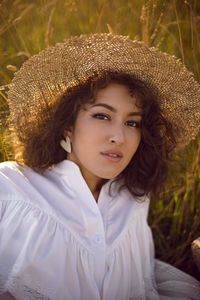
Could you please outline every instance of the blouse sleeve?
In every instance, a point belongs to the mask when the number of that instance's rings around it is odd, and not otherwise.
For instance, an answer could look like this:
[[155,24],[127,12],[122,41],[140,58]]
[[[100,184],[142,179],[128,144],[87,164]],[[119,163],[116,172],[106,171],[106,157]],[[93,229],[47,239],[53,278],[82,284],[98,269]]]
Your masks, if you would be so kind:
[[[14,195],[12,199],[0,200],[0,294],[8,292],[17,299],[41,299],[46,300],[50,298],[43,296],[40,288],[40,284],[36,282],[33,285],[36,289],[31,289],[29,284],[25,284],[31,282],[31,278],[26,277],[29,272],[29,267],[34,274],[34,262],[38,259],[42,261],[43,257],[37,258],[36,252],[37,252],[40,246],[40,241],[43,240],[48,239],[48,232],[49,226],[51,231],[49,239],[51,239],[51,235],[54,230],[54,225],[48,220],[48,216],[43,216],[41,212],[36,207],[32,207],[27,203],[21,199],[14,199]],[[22,294],[26,298],[22,298]],[[42,229],[42,222],[44,227]]]
[[[35,241],[40,238],[44,238],[45,234],[39,225],[42,220],[41,212],[38,207],[33,205],[26,196],[23,190],[23,185],[18,184],[19,177],[22,182],[26,183],[26,179],[18,172],[14,170],[15,166],[9,163],[2,163],[0,166],[0,242],[0,295],[5,294],[3,299],[6,299],[7,295],[16,299],[25,299],[15,294],[16,290],[18,295],[23,295],[27,294],[31,295],[35,293],[26,287],[26,281],[22,286],[20,283],[22,277],[25,270],[29,264],[30,258],[26,253],[30,253],[34,257],[34,249],[35,243],[30,243],[30,237],[35,236],[34,242]],[[28,296],[28,299],[37,299],[37,297]],[[25,252],[28,246],[32,250],[29,252]],[[41,296],[39,299],[47,299],[49,298]],[[36,295],[39,295],[38,290]]]

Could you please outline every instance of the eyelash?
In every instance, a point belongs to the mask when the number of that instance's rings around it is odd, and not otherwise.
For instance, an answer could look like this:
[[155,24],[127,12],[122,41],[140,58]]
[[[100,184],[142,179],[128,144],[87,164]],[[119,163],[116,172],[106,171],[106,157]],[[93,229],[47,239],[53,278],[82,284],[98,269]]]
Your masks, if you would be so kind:
[[110,118],[107,114],[99,113],[95,113],[97,114],[93,114],[92,117],[97,119],[104,120],[110,120]]
[[[100,120],[109,120],[111,119],[109,115],[101,113],[95,113],[97,114],[93,114],[92,117]],[[141,126],[141,122],[139,121],[129,120],[131,121],[127,121],[124,123],[128,126],[135,128],[140,128]],[[134,126],[130,125],[132,126],[128,125],[131,124],[129,123],[134,124]]]
[[[141,122],[139,121],[127,121],[126,124],[130,123],[134,123],[134,126],[130,126],[130,127],[137,128],[141,128]],[[128,126],[129,126],[129,125],[128,124]]]

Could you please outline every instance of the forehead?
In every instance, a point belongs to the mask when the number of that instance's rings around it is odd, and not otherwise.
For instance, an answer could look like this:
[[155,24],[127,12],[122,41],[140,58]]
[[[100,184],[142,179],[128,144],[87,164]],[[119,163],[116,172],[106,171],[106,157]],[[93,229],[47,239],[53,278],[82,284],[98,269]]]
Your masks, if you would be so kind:
[[115,83],[111,83],[105,88],[98,91],[96,96],[95,101],[96,104],[101,103],[106,103],[111,105],[114,106],[124,107],[125,106],[131,108],[129,109],[135,108],[133,109],[139,110],[139,106],[136,104],[138,104],[140,99],[139,98],[137,94],[138,93],[133,93],[129,87],[123,84]]

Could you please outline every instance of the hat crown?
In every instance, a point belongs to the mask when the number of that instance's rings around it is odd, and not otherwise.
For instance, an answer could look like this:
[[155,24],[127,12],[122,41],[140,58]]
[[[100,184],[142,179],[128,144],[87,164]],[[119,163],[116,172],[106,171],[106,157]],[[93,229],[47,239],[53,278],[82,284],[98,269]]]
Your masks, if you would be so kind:
[[150,88],[157,97],[162,111],[166,119],[173,124],[178,143],[182,145],[187,144],[191,139],[195,137],[200,126],[200,117],[199,106],[200,88],[198,83],[194,79],[192,75],[179,60],[153,47],[149,48],[142,42],[133,40],[125,36],[102,33],[96,34],[83,35],[66,39],[63,43],[59,43],[42,51],[25,62],[21,68],[16,74],[9,87],[8,98],[11,114],[18,118],[23,114],[26,114],[27,118],[37,118],[38,112],[47,106],[52,105],[61,94],[66,91],[68,87],[78,84],[78,80],[81,76],[86,78],[93,73],[99,71],[103,71],[122,72],[141,80]]

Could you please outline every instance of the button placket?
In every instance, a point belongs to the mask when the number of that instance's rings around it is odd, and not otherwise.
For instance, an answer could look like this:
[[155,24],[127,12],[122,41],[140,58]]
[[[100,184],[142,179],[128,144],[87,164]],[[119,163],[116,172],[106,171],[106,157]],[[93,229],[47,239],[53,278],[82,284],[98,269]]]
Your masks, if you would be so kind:
[[95,244],[99,245],[102,244],[103,240],[103,237],[100,235],[96,235],[94,239]]
[[105,254],[106,256],[105,245],[105,235],[103,234],[98,234],[93,237],[93,246],[94,264],[94,274],[95,278],[99,291],[100,292],[101,292],[103,281],[104,276],[105,272],[105,263],[106,259]]

